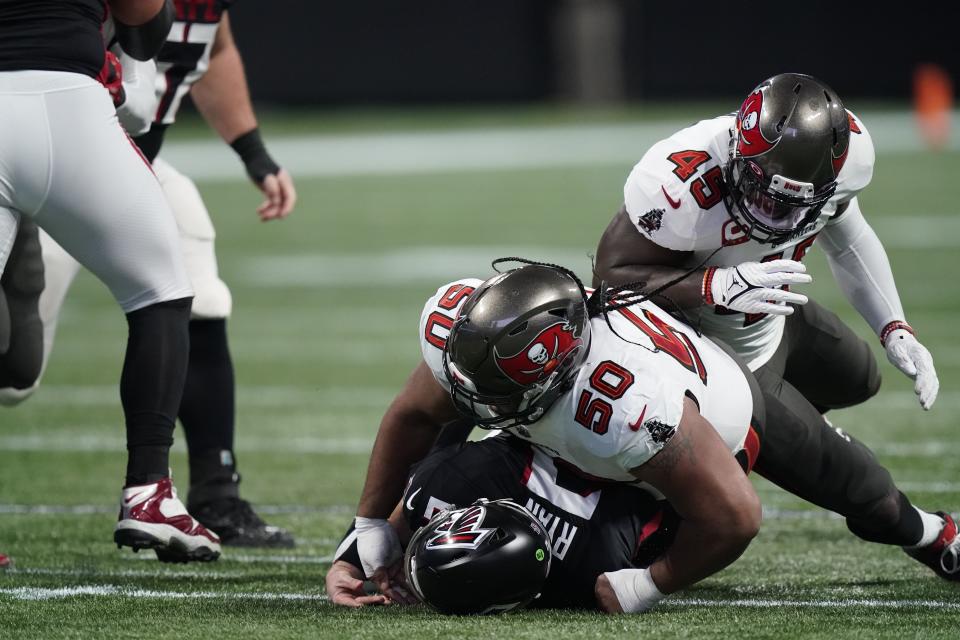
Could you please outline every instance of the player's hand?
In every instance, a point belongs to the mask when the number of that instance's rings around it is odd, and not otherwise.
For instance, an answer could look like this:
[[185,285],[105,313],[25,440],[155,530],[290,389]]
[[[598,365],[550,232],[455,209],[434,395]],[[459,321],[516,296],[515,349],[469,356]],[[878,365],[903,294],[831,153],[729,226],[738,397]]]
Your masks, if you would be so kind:
[[291,213],[296,203],[297,195],[293,181],[289,173],[281,167],[276,173],[266,175],[261,181],[255,183],[266,197],[262,204],[256,209],[261,221],[285,218]]
[[402,565],[402,562],[398,562],[389,567],[383,567],[374,572],[372,580],[377,586],[381,593],[385,594],[393,602],[399,604],[408,605],[417,604],[418,600],[412,593],[406,583]]
[[[362,567],[365,575],[378,582],[374,577],[378,570],[385,570],[394,566],[402,556],[401,547],[398,535],[392,525],[385,519],[357,517],[355,519],[355,528],[357,532],[357,548]],[[386,576],[385,572],[378,575],[382,579]]]
[[370,605],[383,605],[390,604],[391,600],[385,595],[380,594],[368,595],[364,590],[363,576],[360,570],[348,563],[341,561],[335,561],[326,575],[326,592],[332,603],[336,605],[357,608]]
[[602,574],[597,577],[595,584],[595,597],[598,605],[602,611],[609,613],[624,613],[618,598],[609,580],[606,575]]
[[808,303],[808,298],[804,295],[782,289],[786,285],[806,284],[812,282],[812,277],[806,273],[806,267],[800,262],[782,259],[765,262],[746,262],[736,266],[727,268],[713,267],[708,268],[704,276],[702,292],[706,304],[722,306],[732,310],[747,313],[766,313],[776,315],[789,315],[793,313],[793,305],[802,305]]
[[924,410],[929,410],[935,402],[939,389],[939,382],[931,354],[916,338],[911,331],[905,328],[897,328],[885,336],[884,343],[888,359],[892,364],[915,382],[914,391],[918,395],[921,406]]
[[98,75],[97,79],[107,90],[111,97],[115,108],[119,107],[126,101],[126,95],[122,80],[122,67],[120,62],[116,55],[110,51],[106,51],[103,65]]

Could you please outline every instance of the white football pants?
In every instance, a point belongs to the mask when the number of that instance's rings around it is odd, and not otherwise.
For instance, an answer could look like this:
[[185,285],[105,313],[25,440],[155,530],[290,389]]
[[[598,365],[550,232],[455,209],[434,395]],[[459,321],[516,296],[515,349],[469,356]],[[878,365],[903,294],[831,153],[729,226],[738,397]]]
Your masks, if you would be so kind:
[[[194,183],[159,157],[154,163],[154,170],[167,200],[173,212],[180,238],[180,248],[187,273],[195,291],[191,317],[195,319],[216,319],[229,317],[232,309],[232,301],[229,289],[219,277],[214,245],[215,231],[208,212]],[[51,353],[59,317],[67,292],[80,268],[79,263],[48,235],[41,231],[40,236],[44,264],[45,288],[39,300],[39,313],[44,326],[43,370],[45,370]],[[15,405],[32,395],[40,383],[39,377],[35,384],[27,389],[0,388],[0,405]]]
[[12,241],[11,235],[21,214],[32,218],[45,231],[105,284],[126,313],[160,302],[193,296],[179,247],[175,221],[154,174],[120,126],[111,99],[103,87],[90,77],[75,73],[43,71],[0,72],[0,220],[0,270],[5,264]]

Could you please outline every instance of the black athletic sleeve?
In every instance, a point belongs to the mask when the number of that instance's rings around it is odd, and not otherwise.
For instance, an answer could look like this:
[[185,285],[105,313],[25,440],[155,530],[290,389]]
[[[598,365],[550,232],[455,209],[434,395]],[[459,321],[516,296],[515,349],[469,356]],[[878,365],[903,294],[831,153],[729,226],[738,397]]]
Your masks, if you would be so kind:
[[351,521],[349,528],[343,537],[334,555],[334,561],[343,561],[348,563],[362,571],[362,565],[360,561],[357,544],[357,536],[355,532],[355,526],[353,521]]

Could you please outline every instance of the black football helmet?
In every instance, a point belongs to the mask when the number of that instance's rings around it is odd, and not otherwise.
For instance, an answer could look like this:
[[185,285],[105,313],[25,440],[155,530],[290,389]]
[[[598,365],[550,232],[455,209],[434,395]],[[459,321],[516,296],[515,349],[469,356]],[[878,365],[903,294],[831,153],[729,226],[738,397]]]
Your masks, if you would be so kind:
[[755,88],[745,100],[736,116],[736,127],[732,137],[728,161],[724,167],[725,201],[730,214],[751,237],[761,242],[779,244],[789,239],[818,217],[821,210],[837,189],[837,177],[847,156],[850,134],[849,117],[837,95],[823,83],[808,75],[785,73],[768,79]]
[[530,512],[508,499],[492,501],[481,499],[468,508],[442,510],[414,534],[407,548],[404,563],[407,582],[418,598],[441,613],[459,615],[501,613],[524,607],[538,596],[549,573],[552,559],[550,538],[543,526]]
[[451,395],[457,409],[481,427],[502,429],[534,423],[568,387],[569,382],[586,359],[590,338],[590,327],[582,285],[570,272],[554,266],[531,264],[498,275],[484,282],[468,298],[450,330],[444,353],[444,369],[451,388]]

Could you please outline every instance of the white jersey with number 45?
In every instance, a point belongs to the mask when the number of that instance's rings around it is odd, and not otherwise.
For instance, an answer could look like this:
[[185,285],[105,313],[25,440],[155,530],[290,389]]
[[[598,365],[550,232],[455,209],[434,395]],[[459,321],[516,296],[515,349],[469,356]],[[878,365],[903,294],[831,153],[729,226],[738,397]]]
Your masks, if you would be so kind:
[[[690,253],[683,266],[691,268],[706,260],[705,266],[733,266],[744,262],[780,259],[802,260],[820,232],[835,215],[839,204],[852,200],[869,183],[872,176],[875,155],[870,133],[856,117],[848,112],[851,132],[848,154],[838,175],[836,192],[824,207],[819,218],[790,240],[778,245],[762,244],[748,237],[740,226],[731,218],[721,193],[722,167],[726,160],[735,122],[733,114],[699,122],[653,145],[633,169],[624,186],[625,209],[639,232],[658,245],[671,250]],[[745,314],[720,307],[701,306],[690,311],[691,319],[697,319],[703,332],[726,342],[755,370],[769,360],[778,346],[783,332],[784,317],[764,314]]]
[[[572,387],[535,424],[511,432],[535,444],[552,456],[566,461],[587,476],[616,481],[633,481],[631,470],[646,463],[677,433],[686,395],[698,404],[702,413],[734,453],[746,447],[753,407],[750,388],[738,364],[717,347],[649,301],[609,313],[610,327],[603,318],[592,319],[589,354]],[[442,352],[450,330],[464,301],[483,281],[476,279],[463,279],[444,286],[425,304],[420,322],[420,338],[423,357],[438,382],[449,391],[449,384],[443,369]],[[549,350],[552,346],[549,328],[516,354],[497,354],[502,358],[525,357],[539,342]],[[532,370],[538,366],[532,360],[525,369]]]

